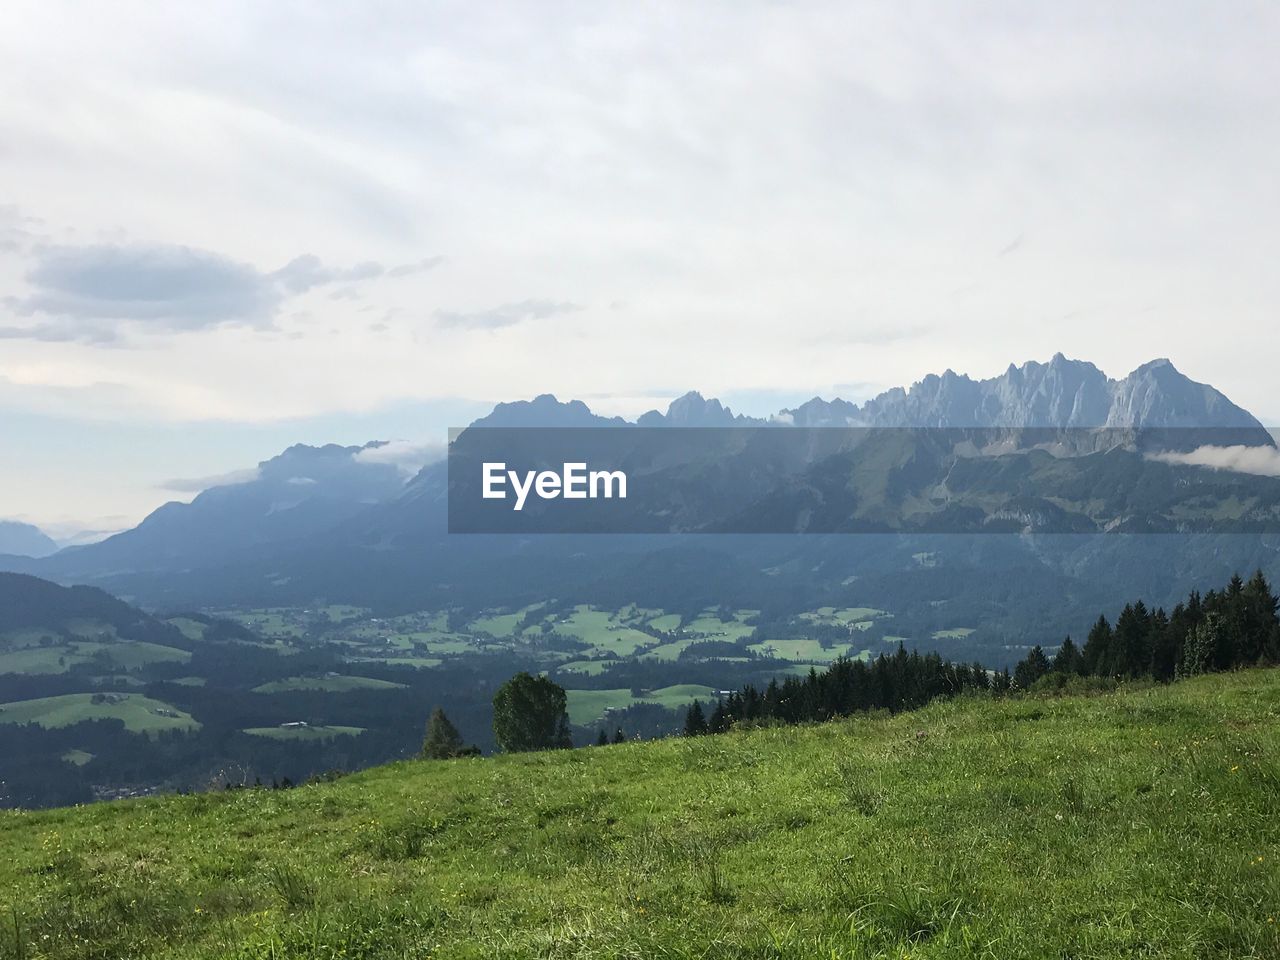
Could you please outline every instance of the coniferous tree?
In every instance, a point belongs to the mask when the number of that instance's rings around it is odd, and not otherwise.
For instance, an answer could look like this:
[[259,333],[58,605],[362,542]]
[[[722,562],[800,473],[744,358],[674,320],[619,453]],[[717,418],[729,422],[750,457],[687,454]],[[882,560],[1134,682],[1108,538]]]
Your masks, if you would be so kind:
[[1009,692],[1012,687],[1012,678],[1007,667],[1003,670],[998,672],[994,675],[992,686],[993,691],[998,694],[1004,694]]
[[1245,644],[1244,637],[1245,622],[1244,583],[1237,573],[1231,579],[1225,591],[1215,596],[1215,604],[1208,608],[1218,613],[1217,631],[1211,668],[1215,670],[1226,670],[1240,662],[1237,658]]
[[437,706],[429,718],[420,756],[425,759],[449,759],[460,755],[465,747],[460,733],[446,715],[441,707]]
[[1041,647],[1036,644],[1026,658],[1017,665],[1013,678],[1013,682],[1016,687],[1023,690],[1029,689],[1034,683],[1050,671],[1050,664]]
[[1243,610],[1243,634],[1241,648],[1238,653],[1238,662],[1245,664],[1268,662],[1267,649],[1270,643],[1272,632],[1277,624],[1277,600],[1263,574],[1259,568],[1241,590],[1241,603]]
[[[1185,627],[1164,614],[1164,610],[1157,610],[1151,621],[1149,646],[1150,652],[1150,675],[1158,681],[1166,682],[1174,678],[1185,632]],[[1185,615],[1180,612],[1181,605],[1175,608],[1175,615],[1180,618]]]
[[597,746],[601,746],[608,745],[609,741],[608,735],[606,733],[603,728],[601,728],[598,735],[596,743]]
[[1081,672],[1082,666],[1082,655],[1070,636],[1067,636],[1057,652],[1052,662],[1052,671],[1068,675],[1073,675]]
[[686,712],[683,732],[684,736],[698,736],[708,733],[708,725],[703,710],[699,701],[695,699]]
[[720,733],[725,731],[728,726],[728,721],[725,713],[723,701],[717,701],[716,705],[712,712],[708,722],[708,728],[710,733]]
[[1213,668],[1215,660],[1215,654],[1221,640],[1220,617],[1218,613],[1212,611],[1205,614],[1203,620],[1194,626],[1188,635],[1178,669],[1178,677],[1189,677],[1204,673]]
[[1082,651],[1082,672],[1088,675],[1104,675],[1110,672],[1112,633],[1111,627],[1105,616],[1100,616],[1090,630]]
[[1149,614],[1141,600],[1125,606],[1117,620],[1110,646],[1110,656],[1106,672],[1114,676],[1137,677],[1150,672],[1150,652],[1148,648]]

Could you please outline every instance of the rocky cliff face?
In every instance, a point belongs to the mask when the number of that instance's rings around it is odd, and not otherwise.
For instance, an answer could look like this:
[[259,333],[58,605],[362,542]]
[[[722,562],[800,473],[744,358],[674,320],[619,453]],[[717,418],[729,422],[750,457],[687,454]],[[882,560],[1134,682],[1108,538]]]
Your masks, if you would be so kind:
[[907,390],[895,387],[860,406],[840,400],[829,401],[814,399],[794,410],[783,411],[780,419],[802,426],[945,427],[1017,427],[1228,428],[1258,432],[1257,443],[1266,442],[1261,423],[1214,388],[1185,377],[1165,358],[1148,362],[1120,380],[1112,380],[1091,363],[1069,359],[1058,353],[1046,364],[1031,361],[1019,367],[1012,365],[999,377],[977,381],[950,371],[927,377]]

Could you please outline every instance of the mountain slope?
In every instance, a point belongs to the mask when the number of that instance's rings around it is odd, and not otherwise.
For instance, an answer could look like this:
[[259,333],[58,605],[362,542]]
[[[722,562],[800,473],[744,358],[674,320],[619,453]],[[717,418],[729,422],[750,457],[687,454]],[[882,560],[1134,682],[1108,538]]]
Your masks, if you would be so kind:
[[185,647],[190,646],[178,629],[94,587],[82,586],[65,587],[33,576],[0,572],[0,651],[7,642],[4,634],[45,630],[52,635],[105,631],[116,639],[157,643]]
[[0,555],[9,555],[36,558],[45,557],[58,551],[58,545],[38,528],[32,525],[15,521],[0,520]]
[[2,946],[9,956],[95,956],[205,957],[699,957],[838,958],[1081,957],[1259,958],[1280,955],[1279,870],[1280,672],[1256,670],[1104,695],[941,702],[919,712],[817,725],[480,760],[401,763],[294,790],[254,789],[0,816],[0,883],[13,913]]
[[302,540],[401,492],[405,481],[397,466],[368,458],[380,444],[359,447],[332,445],[315,447],[299,444],[260,464],[250,479],[211,487],[197,495],[191,503],[171,502],[154,511],[136,527],[89,546],[68,549],[29,571],[61,577],[208,567],[256,555],[266,547]]

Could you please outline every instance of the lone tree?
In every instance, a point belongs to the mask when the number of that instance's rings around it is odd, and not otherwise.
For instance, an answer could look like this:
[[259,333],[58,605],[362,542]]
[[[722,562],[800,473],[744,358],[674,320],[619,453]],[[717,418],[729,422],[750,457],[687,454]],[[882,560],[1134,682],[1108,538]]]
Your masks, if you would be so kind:
[[463,740],[458,730],[448,718],[441,707],[437,706],[433,711],[428,722],[420,756],[426,759],[446,759],[456,757],[462,754],[464,750]]
[[514,676],[499,689],[494,699],[494,731],[496,741],[501,749],[508,752],[532,751],[572,747],[566,704],[567,700],[564,688],[544,676],[534,676],[522,671]]

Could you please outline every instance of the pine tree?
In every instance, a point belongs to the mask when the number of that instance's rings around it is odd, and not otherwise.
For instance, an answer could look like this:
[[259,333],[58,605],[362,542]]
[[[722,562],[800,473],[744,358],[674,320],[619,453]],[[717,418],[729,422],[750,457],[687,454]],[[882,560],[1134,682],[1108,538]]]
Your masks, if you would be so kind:
[[1125,606],[1117,620],[1110,648],[1111,652],[1107,672],[1114,675],[1136,677],[1150,673],[1151,658],[1149,646],[1150,616],[1142,600]]
[[1009,692],[1012,687],[1012,678],[1007,667],[994,675],[992,683],[992,689],[997,694],[1003,694]]
[[716,705],[712,711],[708,724],[709,732],[714,733],[719,733],[723,732],[728,728],[729,722],[725,710],[724,701],[717,701]]
[[602,727],[599,732],[596,743],[597,746],[601,746],[608,745],[609,741],[608,736]]
[[708,733],[708,726],[700,701],[694,700],[688,709],[686,715],[683,732],[685,736],[698,736]]
[[427,725],[420,756],[425,759],[446,759],[458,756],[463,749],[463,741],[459,732],[446,715],[441,707],[437,706],[433,711]]
[[1082,651],[1082,672],[1086,675],[1104,675],[1109,672],[1112,640],[1112,630],[1105,616],[1100,616],[1090,630]]
[[1041,647],[1036,644],[1026,658],[1017,665],[1014,674],[1013,682],[1016,687],[1023,690],[1029,689],[1034,683],[1050,671],[1050,664]]
[[1208,612],[1202,621],[1191,630],[1186,640],[1177,673],[1179,677],[1195,676],[1212,670],[1215,662],[1215,653],[1221,640],[1221,618],[1217,612]]
[[[1152,618],[1150,629],[1150,675],[1155,679],[1165,683],[1174,677],[1182,643],[1182,628],[1165,615],[1161,608]],[[1178,613],[1177,607],[1174,614]]]
[[1081,653],[1069,635],[1067,636],[1055,656],[1052,663],[1052,671],[1067,675],[1073,675],[1081,672],[1082,662]]
[[1277,624],[1277,600],[1263,574],[1259,568],[1242,589],[1243,627],[1238,663],[1250,665],[1267,660],[1266,652],[1273,630]]

